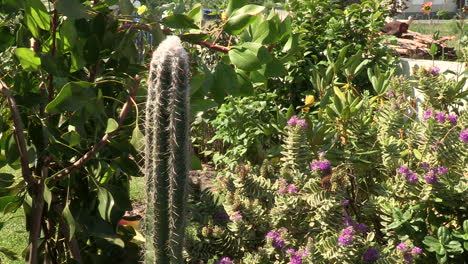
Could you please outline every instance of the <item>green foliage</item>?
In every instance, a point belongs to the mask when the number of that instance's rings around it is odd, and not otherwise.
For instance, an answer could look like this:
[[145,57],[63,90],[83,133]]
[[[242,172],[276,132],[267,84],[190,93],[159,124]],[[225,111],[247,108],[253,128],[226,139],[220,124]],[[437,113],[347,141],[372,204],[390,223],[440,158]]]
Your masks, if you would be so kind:
[[215,131],[214,136],[209,143],[219,140],[223,143],[226,150],[224,153],[220,152],[212,153],[205,150],[204,154],[209,155],[213,154],[213,162],[219,166],[226,166],[230,168],[234,168],[238,162],[249,161],[255,164],[259,164],[267,157],[277,156],[279,153],[279,135],[282,131],[286,113],[280,106],[275,105],[276,95],[271,93],[261,94],[254,97],[234,97],[228,98],[226,103],[219,107],[216,113],[216,117],[209,123],[214,127]]
[[[468,225],[466,210],[467,185],[466,176],[467,161],[466,143],[458,137],[468,126],[466,111],[459,107],[467,98],[458,96],[460,84],[437,74],[428,76],[429,70],[416,75],[416,81],[394,76],[389,72],[374,68],[367,71],[376,95],[363,94],[355,95],[353,90],[336,87],[319,102],[323,107],[314,112],[303,112],[304,121],[295,116],[288,121],[281,159],[273,158],[265,160],[261,166],[241,165],[218,176],[213,189],[223,200],[223,207],[231,221],[218,222],[214,219],[199,223],[201,228],[216,230],[216,235],[203,235],[204,241],[192,241],[193,247],[206,252],[197,254],[203,261],[218,260],[225,255],[244,263],[289,263],[294,258],[301,258],[303,263],[404,263],[405,259],[411,259],[410,263],[461,263],[466,253],[466,229]],[[412,83],[427,98],[421,106],[419,116],[414,105]],[[369,248],[378,250],[378,259],[369,262]],[[198,243],[224,245],[216,248],[197,247]],[[311,152],[306,150],[312,148],[318,157],[309,164]],[[430,100],[442,99],[441,93],[446,96],[445,101],[435,103]],[[399,243],[406,243],[407,250],[398,248]],[[425,106],[432,108],[432,115],[427,115]],[[431,77],[432,89],[423,89],[429,82]],[[433,93],[437,94],[436,98],[429,96]]]
[[185,206],[187,194],[187,184],[189,165],[189,120],[188,95],[189,91],[188,80],[189,71],[188,62],[188,56],[177,37],[171,36],[161,43],[153,55],[149,76],[149,83],[145,117],[145,166],[144,170],[147,181],[147,213],[145,217],[146,236],[145,263],[151,264],[156,263],[183,263],[182,256],[185,228]]

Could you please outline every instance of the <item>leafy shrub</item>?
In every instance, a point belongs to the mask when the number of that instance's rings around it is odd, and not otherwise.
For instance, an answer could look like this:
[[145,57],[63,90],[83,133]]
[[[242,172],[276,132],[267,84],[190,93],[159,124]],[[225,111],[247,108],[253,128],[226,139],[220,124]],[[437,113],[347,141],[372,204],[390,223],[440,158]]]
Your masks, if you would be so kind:
[[468,191],[467,169],[468,113],[459,107],[459,100],[466,101],[462,88],[466,78],[456,83],[446,79],[434,69],[422,71],[417,77],[416,88],[429,98],[429,91],[424,89],[425,83],[432,79],[432,92],[443,94],[450,90],[453,94],[442,104],[427,101],[420,107],[426,111],[417,112],[412,95],[413,91],[409,81],[401,77],[392,77],[375,69],[368,72],[376,95],[363,94],[357,97],[351,90],[335,89],[322,110],[302,114],[303,119],[295,116],[287,121],[281,159],[266,159],[261,166],[245,164],[218,176],[212,191],[218,202],[215,208],[227,214],[222,222],[213,217],[202,224],[199,245],[216,244],[217,248],[210,248],[204,259],[212,261],[227,257],[246,263],[461,263],[467,251],[466,229],[468,224],[466,202]]
[[436,12],[436,14],[437,18],[440,19],[450,19],[451,17],[451,16],[448,10],[444,9],[442,9]]

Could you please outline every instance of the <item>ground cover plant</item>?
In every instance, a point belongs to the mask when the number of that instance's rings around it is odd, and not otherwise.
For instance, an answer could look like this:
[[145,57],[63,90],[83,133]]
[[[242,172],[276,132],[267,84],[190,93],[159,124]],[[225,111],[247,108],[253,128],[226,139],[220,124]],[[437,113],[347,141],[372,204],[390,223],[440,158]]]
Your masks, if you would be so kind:
[[[182,1],[141,1],[138,7],[131,1],[73,1],[70,6],[61,1],[22,0],[18,1],[0,0],[0,229],[5,230],[17,216],[23,217],[27,242],[21,249],[0,245],[0,259],[15,257],[29,263],[137,263],[147,256],[147,263],[164,263],[152,255],[152,246],[175,263],[460,263],[467,257],[468,240],[467,199],[468,195],[467,154],[466,71],[451,81],[436,68],[418,70],[409,78],[398,76],[393,55],[384,44],[388,39],[379,32],[386,16],[392,12],[392,1],[291,1],[281,4],[287,12],[278,12],[273,2],[237,0],[209,2],[218,18],[206,23],[202,4]],[[196,186],[170,199],[155,198],[154,193],[172,193],[171,182],[165,186],[150,180],[136,190],[149,189],[149,213],[135,217],[131,215],[131,178],[143,176],[141,151],[155,148],[172,124],[182,120],[191,124],[193,154],[175,159],[180,163],[189,159],[193,169],[214,168],[206,186]],[[163,76],[177,83],[189,81],[190,116],[183,110],[185,118],[164,119],[173,109],[152,112],[143,108],[145,98],[156,99],[159,93],[146,95],[157,75],[147,71],[153,51],[169,35],[177,35],[187,52],[187,62],[172,69],[185,71],[180,77],[163,70]],[[176,234],[182,240],[160,239],[151,233],[160,227],[150,224],[166,218],[165,208],[184,195],[188,196],[187,210],[169,216],[186,221],[186,232]],[[168,152],[164,152],[150,164],[165,163]],[[172,135],[179,140],[172,148],[183,145],[190,138]],[[156,60],[151,67],[161,69],[166,62]],[[156,124],[144,127],[143,115]],[[174,229],[173,225],[161,225],[163,232]],[[413,97],[413,90],[421,93],[425,100]],[[152,127],[162,132],[152,138]],[[152,139],[143,144],[144,134]],[[165,250],[170,243],[174,252]],[[159,98],[155,104],[167,102]]]

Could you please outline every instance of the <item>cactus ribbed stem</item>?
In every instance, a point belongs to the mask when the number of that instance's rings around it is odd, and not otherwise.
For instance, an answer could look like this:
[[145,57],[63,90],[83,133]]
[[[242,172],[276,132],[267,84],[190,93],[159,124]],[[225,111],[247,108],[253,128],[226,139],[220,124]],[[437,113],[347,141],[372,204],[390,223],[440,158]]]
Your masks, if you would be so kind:
[[182,46],[178,37],[170,36],[159,45],[152,58],[150,68],[148,93],[146,105],[145,122],[145,171],[147,182],[147,211],[145,219],[146,245],[145,264],[168,264],[183,263],[182,255],[185,229],[185,211],[187,179],[189,168],[189,116],[188,97],[189,93],[188,76],[189,72],[188,55]]

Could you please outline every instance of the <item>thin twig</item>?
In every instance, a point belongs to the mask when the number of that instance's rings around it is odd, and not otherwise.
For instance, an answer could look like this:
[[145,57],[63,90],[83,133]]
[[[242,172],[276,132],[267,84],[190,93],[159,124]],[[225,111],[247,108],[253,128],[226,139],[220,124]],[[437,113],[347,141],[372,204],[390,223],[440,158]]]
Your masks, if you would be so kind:
[[[184,39],[182,34],[182,36],[179,36],[182,40],[189,43],[198,45],[209,48],[210,49],[224,53],[228,53],[231,48],[223,46],[208,42],[209,41],[192,41]],[[136,29],[147,31],[151,31],[149,26],[145,24],[140,24],[128,23],[118,27],[119,30]],[[161,30],[163,34],[168,35],[172,35],[173,33],[174,32],[169,29],[165,28]]]
[[121,128],[123,127],[123,123],[133,104],[134,98],[138,89],[140,80],[139,76],[136,76],[135,78],[133,87],[131,89],[128,100],[126,102],[123,106],[120,113],[119,117],[117,121],[118,127],[113,131],[104,135],[99,142],[98,142],[86,153],[79,159],[70,166],[62,170],[51,177],[57,180],[71,173],[72,171],[81,167],[89,160],[95,156],[99,151],[109,143],[109,139],[116,135]]
[[11,93],[7,85],[0,78],[0,91],[5,97],[11,109],[12,113],[12,117],[14,124],[14,132],[20,155],[22,174],[27,184],[33,186],[36,181],[32,176],[31,169],[30,171],[28,157],[26,146],[26,142],[24,134],[23,126],[18,108],[16,102]]

